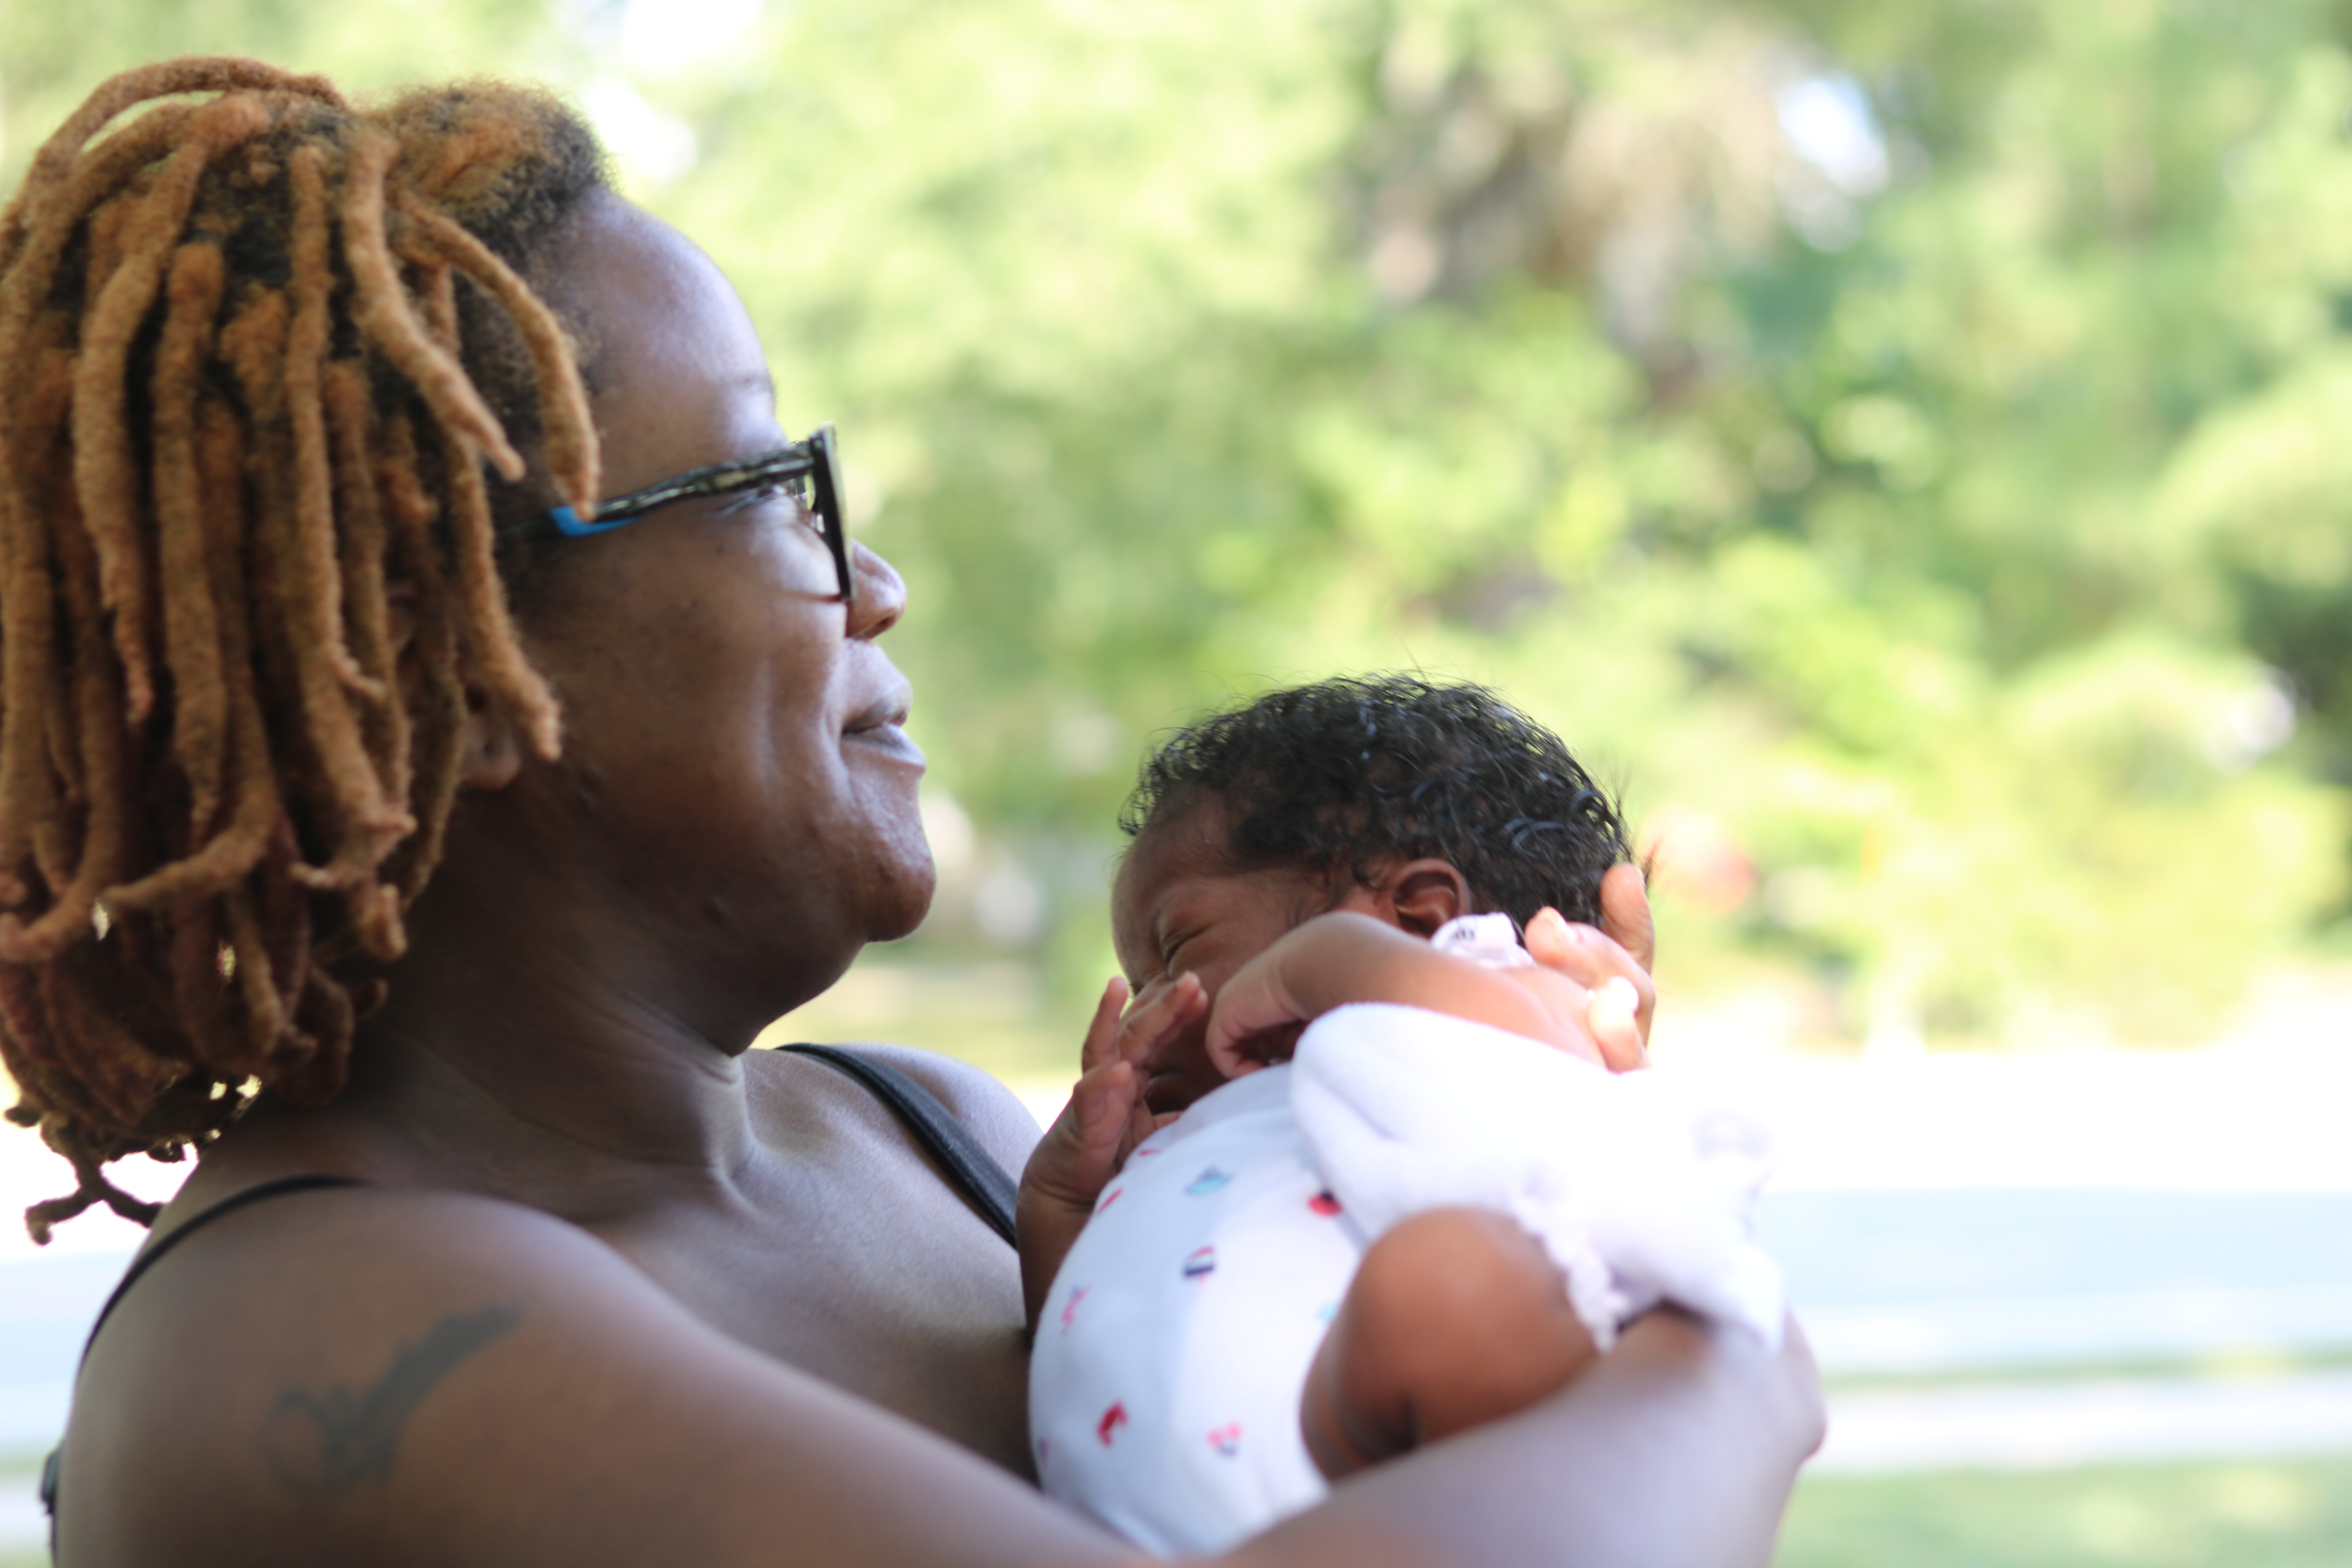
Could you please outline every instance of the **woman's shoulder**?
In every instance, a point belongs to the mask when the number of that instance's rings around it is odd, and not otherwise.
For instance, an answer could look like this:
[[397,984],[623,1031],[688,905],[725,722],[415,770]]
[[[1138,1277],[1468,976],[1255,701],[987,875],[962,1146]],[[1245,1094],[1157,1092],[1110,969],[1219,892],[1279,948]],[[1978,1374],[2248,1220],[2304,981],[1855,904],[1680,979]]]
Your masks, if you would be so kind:
[[255,1360],[325,1327],[359,1331],[443,1299],[500,1294],[658,1295],[636,1268],[582,1226],[522,1205],[472,1194],[297,1176],[240,1188],[185,1214],[174,1204],[89,1349],[89,1369],[101,1377],[110,1363],[136,1355],[153,1340],[220,1343],[222,1361]]
[[839,1550],[811,1550],[812,1560],[942,1561],[907,1542],[889,1499],[911,1474],[921,1490],[999,1493],[992,1514],[1018,1521],[1020,1486],[976,1459],[729,1336],[583,1228],[517,1205],[448,1193],[362,1187],[296,1193],[225,1215],[151,1268],[97,1341],[78,1390],[60,1473],[61,1562],[187,1564],[239,1562],[565,1564],[768,1561],[775,1542],[816,1533]]
[[[59,1513],[65,1561],[173,1561],[172,1533],[235,1499],[245,1527],[268,1540],[316,1500],[405,1490],[389,1484],[399,1472],[435,1471],[453,1445],[449,1419],[542,1358],[544,1345],[597,1332],[594,1321],[663,1313],[659,1294],[610,1249],[573,1226],[516,1205],[446,1192],[350,1185],[280,1191],[264,1200],[178,1214],[148,1251],[151,1261],[93,1339],[79,1382],[63,1458]],[[199,1430],[217,1436],[191,1447],[184,1436]]]
[[[856,1041],[839,1047],[898,1070],[935,1096],[1008,1172],[1019,1174],[1041,1134],[1037,1122],[1018,1097],[983,1069],[941,1053],[898,1044]],[[757,1105],[763,1100],[803,1103],[810,1093],[833,1093],[872,1103],[872,1094],[827,1064],[787,1050],[762,1050],[751,1053],[746,1065]]]

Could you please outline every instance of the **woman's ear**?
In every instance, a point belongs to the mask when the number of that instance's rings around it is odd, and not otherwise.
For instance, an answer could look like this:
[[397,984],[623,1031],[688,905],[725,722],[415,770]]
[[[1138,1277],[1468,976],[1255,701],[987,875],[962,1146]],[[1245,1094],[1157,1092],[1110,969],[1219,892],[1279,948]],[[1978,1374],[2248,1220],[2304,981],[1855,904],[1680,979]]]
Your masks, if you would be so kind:
[[1449,921],[1472,911],[1471,892],[1465,878],[1453,863],[1433,857],[1406,862],[1384,873],[1370,889],[1376,906],[1370,911],[1425,940]]
[[[479,688],[468,682],[465,691],[467,713],[461,734],[458,781],[460,790],[499,790],[509,785],[521,769],[525,749],[524,737],[514,717]],[[385,584],[386,631],[404,701],[417,702],[427,687],[427,677],[419,664],[415,640],[418,625],[416,594],[414,584],[397,581]]]
[[520,726],[508,708],[468,682],[466,693],[468,712],[461,732],[458,784],[460,790],[494,791],[505,788],[520,774],[527,747]]

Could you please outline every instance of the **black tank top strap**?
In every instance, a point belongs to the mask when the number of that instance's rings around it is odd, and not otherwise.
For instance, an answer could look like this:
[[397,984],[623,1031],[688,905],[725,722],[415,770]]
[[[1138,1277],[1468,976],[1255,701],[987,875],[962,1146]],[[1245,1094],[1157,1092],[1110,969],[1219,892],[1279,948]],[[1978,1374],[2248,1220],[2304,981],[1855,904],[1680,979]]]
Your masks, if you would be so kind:
[[194,1214],[137,1256],[101,1308],[85,1346],[83,1358],[86,1362],[89,1346],[121,1301],[144,1274],[194,1233],[233,1212],[269,1199],[311,1190],[364,1185],[357,1178],[322,1173],[301,1173],[273,1179],[238,1192]]
[[[236,1193],[201,1210],[155,1241],[135,1258],[101,1308],[84,1347],[81,1359],[85,1363],[100,1330],[133,1285],[162,1258],[194,1233],[225,1215],[268,1199],[312,1190],[365,1185],[356,1178],[323,1173],[300,1173],[270,1180]],[[45,1459],[39,1487],[40,1500],[50,1520],[52,1561],[55,1553],[56,1508],[60,1475],[60,1449],[51,1451]]]
[[1016,1182],[978,1140],[932,1092],[907,1073],[869,1054],[838,1047],[804,1044],[785,1045],[780,1049],[816,1059],[857,1081],[892,1110],[912,1134],[943,1165],[950,1183],[985,1222],[1010,1246],[1015,1243]]

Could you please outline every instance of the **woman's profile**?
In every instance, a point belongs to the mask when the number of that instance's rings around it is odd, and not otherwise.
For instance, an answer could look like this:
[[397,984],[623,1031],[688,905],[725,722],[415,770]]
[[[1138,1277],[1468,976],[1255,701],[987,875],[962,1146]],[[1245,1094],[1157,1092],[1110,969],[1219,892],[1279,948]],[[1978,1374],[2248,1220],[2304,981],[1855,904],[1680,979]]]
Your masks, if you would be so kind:
[[[931,896],[906,686],[878,642],[908,606],[898,574],[843,534],[829,431],[794,440],[779,424],[764,352],[734,290],[689,241],[611,191],[594,140],[562,101],[530,89],[471,82],[354,106],[327,82],[237,60],[177,60],[114,79],[44,145],[0,223],[0,1052],[22,1098],[12,1113],[70,1162],[77,1189],[30,1215],[37,1231],[99,1202],[137,1214],[104,1167],[142,1151],[198,1157],[86,1357],[54,1482],[62,1563],[1113,1563],[1132,1551],[1038,1497],[1027,1475],[1020,1275],[967,1157],[1018,1169],[1038,1133],[1011,1096],[974,1069],[907,1047],[868,1047],[856,1063],[747,1048],[762,1027],[832,985],[865,944],[913,930]],[[1567,1396],[1385,1468],[1234,1554],[1250,1562],[1759,1563],[1820,1412],[1801,1345],[1780,1358],[1660,1313]]]

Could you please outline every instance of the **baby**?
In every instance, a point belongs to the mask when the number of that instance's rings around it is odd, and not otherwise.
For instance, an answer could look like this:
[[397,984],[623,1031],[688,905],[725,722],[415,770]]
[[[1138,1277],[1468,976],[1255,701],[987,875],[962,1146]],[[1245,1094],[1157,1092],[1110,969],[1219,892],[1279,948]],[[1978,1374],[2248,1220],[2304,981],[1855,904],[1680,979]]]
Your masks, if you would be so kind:
[[1182,732],[1152,757],[1121,824],[1135,838],[1114,889],[1114,939],[1134,1000],[1115,982],[1088,1037],[1082,1080],[1024,1175],[1018,1230],[1033,1329],[1032,1427],[1043,1485],[1142,1545],[1165,1553],[1214,1551],[1319,1498],[1331,1478],[1520,1409],[1560,1387],[1609,1346],[1624,1319],[1663,1299],[1778,1336],[1782,1310],[1778,1273],[1746,1237],[1746,1208],[1762,1174],[1759,1136],[1738,1119],[1696,1117],[1643,1076],[1610,1076],[1642,1061],[1635,987],[1595,963],[1604,882],[1627,854],[1616,810],[1556,739],[1479,689],[1390,678],[1334,681],[1275,693]]

